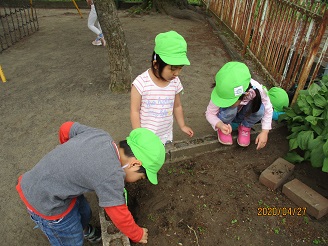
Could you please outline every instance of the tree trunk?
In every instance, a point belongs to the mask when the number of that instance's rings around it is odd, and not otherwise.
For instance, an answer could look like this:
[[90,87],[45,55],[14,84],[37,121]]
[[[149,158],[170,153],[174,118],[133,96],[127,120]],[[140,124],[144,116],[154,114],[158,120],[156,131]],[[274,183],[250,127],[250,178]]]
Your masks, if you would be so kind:
[[129,91],[131,87],[132,76],[132,72],[129,53],[123,29],[118,16],[115,3],[115,0],[94,0],[94,2],[97,13],[98,18],[107,44],[106,48],[108,53],[110,77],[109,80],[109,88],[112,92],[116,92],[120,93]]

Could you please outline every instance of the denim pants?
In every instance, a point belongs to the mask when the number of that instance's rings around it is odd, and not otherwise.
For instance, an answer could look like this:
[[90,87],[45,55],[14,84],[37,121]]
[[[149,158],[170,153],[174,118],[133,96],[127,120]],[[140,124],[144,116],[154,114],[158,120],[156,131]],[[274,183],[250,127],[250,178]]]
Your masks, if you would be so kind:
[[84,241],[84,235],[83,230],[88,224],[91,218],[92,213],[89,204],[83,195],[78,197],[75,205],[68,215],[62,218],[57,220],[46,220],[32,212],[28,211],[31,218],[43,232],[47,237],[51,245],[56,246],[82,246]]
[[244,126],[250,128],[256,123],[262,119],[264,115],[264,106],[265,105],[261,104],[260,108],[257,112],[249,114],[247,113],[252,111],[251,110],[252,104],[251,102],[246,105],[242,106],[242,108],[238,111],[239,107],[236,107],[220,108],[219,112],[217,116],[223,123],[228,124],[235,123],[240,124],[240,123]]

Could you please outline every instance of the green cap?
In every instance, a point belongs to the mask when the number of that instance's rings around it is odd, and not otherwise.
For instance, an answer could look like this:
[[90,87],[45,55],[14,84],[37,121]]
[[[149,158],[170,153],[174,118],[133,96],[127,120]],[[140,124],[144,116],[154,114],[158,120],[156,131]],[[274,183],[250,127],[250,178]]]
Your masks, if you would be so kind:
[[126,139],[127,143],[130,147],[135,157],[142,162],[142,166],[146,169],[146,173],[149,180],[152,184],[158,184],[157,173],[160,169],[164,163],[165,159],[165,148],[159,137],[149,130],[144,128],[137,128],[132,130],[130,134]]
[[218,71],[215,77],[216,85],[213,90],[211,94],[211,99],[213,103],[219,107],[229,107],[233,105],[238,99],[247,89],[250,83],[251,77],[250,72],[248,68],[244,63],[238,62],[228,62]]
[[273,107],[276,112],[283,112],[283,108],[289,106],[289,98],[287,93],[284,89],[277,87],[273,87],[268,91],[268,95],[272,104]]
[[154,49],[155,53],[159,55],[164,62],[170,65],[190,65],[190,63],[188,59],[186,54],[187,52],[187,44],[185,40],[181,35],[174,31],[168,31],[170,32],[161,33],[156,36],[155,41],[155,47]]

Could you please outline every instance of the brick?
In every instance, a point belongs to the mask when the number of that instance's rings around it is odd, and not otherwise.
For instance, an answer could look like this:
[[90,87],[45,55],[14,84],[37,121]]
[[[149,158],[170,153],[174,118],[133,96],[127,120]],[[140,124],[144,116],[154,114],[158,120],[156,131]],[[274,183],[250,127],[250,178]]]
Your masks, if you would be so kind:
[[282,192],[292,201],[297,205],[302,208],[306,208],[306,213],[318,219],[322,217],[328,213],[328,199],[327,199],[306,185],[297,179],[294,179],[283,186]]
[[267,168],[262,172],[259,178],[260,183],[261,183],[271,189],[274,190],[283,185],[287,180],[293,172],[295,166],[289,162],[282,158],[279,158],[275,161]]

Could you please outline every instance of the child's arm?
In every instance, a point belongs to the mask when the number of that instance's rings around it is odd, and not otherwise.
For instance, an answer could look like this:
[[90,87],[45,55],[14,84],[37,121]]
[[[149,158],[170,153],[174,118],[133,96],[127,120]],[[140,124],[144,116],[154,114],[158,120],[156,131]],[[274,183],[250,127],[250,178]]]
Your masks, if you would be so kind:
[[261,149],[261,148],[265,147],[268,140],[268,136],[269,132],[271,129],[273,110],[271,102],[269,97],[266,92],[263,88],[262,85],[257,82],[258,81],[251,80],[252,85],[256,85],[260,92],[262,102],[264,106],[264,115],[261,121],[262,130],[255,140],[255,144],[257,144],[257,150]]
[[217,106],[210,100],[210,101],[207,107],[205,114],[207,120],[211,125],[212,127],[216,132],[219,128],[225,134],[229,134],[232,132],[232,128],[230,124],[226,124],[221,121],[218,117],[217,115],[219,112],[219,107]]
[[218,127],[221,121],[218,117],[217,115],[219,111],[219,107],[218,107],[212,103],[211,99],[207,107],[205,114],[206,119],[211,125],[214,130],[217,131],[219,127]]
[[174,102],[174,108],[173,110],[175,118],[181,130],[191,137],[192,137],[194,133],[192,129],[189,127],[185,125],[184,116],[181,102],[180,97],[180,93],[176,94]]
[[77,122],[73,122],[69,121],[64,123],[60,126],[60,128],[58,134],[60,143],[62,144],[66,142],[70,139],[78,135],[87,131],[100,130],[100,129],[93,128],[85,125],[83,125]]
[[142,98],[140,94],[135,87],[136,86],[132,86],[131,91],[131,99],[130,112],[130,116],[132,127],[132,129],[140,128],[141,127],[140,116],[141,100]]
[[256,149],[258,150],[265,147],[268,140],[268,138],[269,130],[262,129],[262,130],[257,137],[255,141],[255,144],[257,144],[257,148]]
[[147,243],[147,239],[148,235],[147,230],[148,229],[139,227],[135,222],[126,204],[122,204],[122,205],[110,207],[106,207],[104,208],[107,214],[110,218],[114,224],[119,230],[133,241],[143,243]]
[[61,125],[58,133],[59,137],[59,142],[62,144],[68,141],[69,140],[69,136],[70,130],[72,126],[75,123],[68,121],[70,122],[66,122]]

